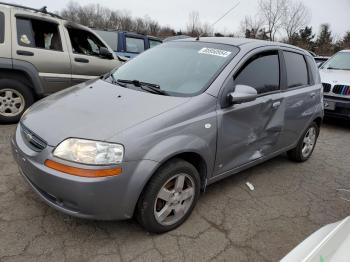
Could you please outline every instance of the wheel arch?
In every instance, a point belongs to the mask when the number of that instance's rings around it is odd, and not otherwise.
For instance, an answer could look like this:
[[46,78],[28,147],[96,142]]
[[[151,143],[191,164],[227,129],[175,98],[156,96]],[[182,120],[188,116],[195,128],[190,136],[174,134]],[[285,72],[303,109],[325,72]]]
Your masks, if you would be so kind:
[[206,184],[206,180],[208,176],[208,167],[207,163],[205,159],[202,155],[197,152],[193,151],[186,151],[184,152],[179,152],[169,156],[161,162],[160,161],[159,165],[155,171],[150,178],[151,179],[158,169],[170,161],[174,160],[175,159],[181,159],[191,164],[195,167],[199,174],[201,182],[201,189],[205,189]]
[[0,69],[0,79],[8,79],[15,80],[20,82],[26,86],[32,91],[33,95],[38,96],[38,93],[36,92],[35,85],[32,79],[28,74],[27,72],[21,70],[11,69]]
[[[38,70],[33,64],[26,61],[18,60],[14,59],[13,62],[12,70],[11,71],[18,73],[16,74],[20,74],[25,75],[31,85],[34,94],[38,96],[42,96],[45,94],[44,89],[45,89],[44,85],[40,79]],[[28,83],[25,84],[28,86]]]
[[314,119],[313,122],[315,122],[318,126],[320,128],[322,124],[323,120],[321,117],[318,117]]
[[202,155],[197,152],[193,151],[180,151],[182,152],[177,152],[170,155],[166,157],[160,162],[158,164],[153,170],[151,174],[147,179],[142,187],[142,189],[139,194],[137,198],[137,200],[134,206],[134,209],[133,214],[135,215],[137,211],[137,204],[144,191],[151,180],[160,168],[162,167],[170,161],[174,160],[175,159],[181,159],[188,162],[194,166],[198,172],[200,177],[201,189],[204,190],[206,186],[206,182],[208,175],[208,167],[207,163],[205,159]]

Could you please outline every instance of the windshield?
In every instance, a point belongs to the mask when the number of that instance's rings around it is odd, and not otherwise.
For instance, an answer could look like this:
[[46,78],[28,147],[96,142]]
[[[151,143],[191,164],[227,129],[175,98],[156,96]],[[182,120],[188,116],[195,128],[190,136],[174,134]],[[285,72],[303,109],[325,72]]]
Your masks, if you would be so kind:
[[322,68],[323,69],[345,70],[350,70],[350,52],[339,52],[326,62]]
[[198,42],[172,42],[163,44],[148,50],[135,58],[129,61],[119,68],[113,73],[114,79],[127,80],[136,80],[140,82],[152,83],[159,86],[161,90],[166,91],[167,94],[177,96],[192,96],[203,92],[210,84],[238,51],[237,47],[227,45]]

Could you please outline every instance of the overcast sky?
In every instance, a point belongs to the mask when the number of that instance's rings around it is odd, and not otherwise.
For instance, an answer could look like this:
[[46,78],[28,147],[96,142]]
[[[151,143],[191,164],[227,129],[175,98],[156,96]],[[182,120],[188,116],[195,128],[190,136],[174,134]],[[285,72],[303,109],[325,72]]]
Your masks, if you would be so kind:
[[[240,1],[240,5],[215,26],[215,31],[220,31],[225,33],[238,32],[241,20],[247,15],[253,15],[257,12],[258,6],[258,0],[171,0],[173,1],[165,0],[101,0],[97,1],[87,0],[78,0],[77,2],[83,5],[91,3],[98,3],[109,8],[114,9],[128,10],[132,16],[138,16],[142,17],[147,15],[156,20],[162,25],[168,25],[172,27],[176,30],[185,29],[189,13],[194,10],[199,12],[201,21],[212,23],[221,16],[236,3]],[[346,31],[350,31],[350,0],[303,0],[304,4],[309,7],[311,12],[310,23],[317,32],[321,23],[329,23],[333,32],[336,36],[342,37]],[[43,0],[13,0],[11,2],[36,8],[46,5],[50,11],[58,11],[65,7],[69,0],[59,0],[55,1]]]

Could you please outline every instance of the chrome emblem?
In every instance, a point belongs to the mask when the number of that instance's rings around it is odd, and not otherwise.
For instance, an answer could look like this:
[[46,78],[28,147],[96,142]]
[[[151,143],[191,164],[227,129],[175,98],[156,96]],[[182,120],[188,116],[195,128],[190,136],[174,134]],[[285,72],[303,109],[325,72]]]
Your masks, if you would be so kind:
[[26,133],[26,138],[30,143],[33,139],[33,137],[30,133]]

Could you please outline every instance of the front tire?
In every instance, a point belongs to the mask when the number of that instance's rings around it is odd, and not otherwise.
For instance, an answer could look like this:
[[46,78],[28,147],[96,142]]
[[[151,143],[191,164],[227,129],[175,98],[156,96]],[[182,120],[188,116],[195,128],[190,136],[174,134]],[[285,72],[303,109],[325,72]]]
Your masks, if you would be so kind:
[[0,123],[17,123],[26,109],[34,103],[34,98],[30,88],[25,85],[21,82],[16,80],[10,79],[0,79]]
[[319,127],[314,121],[306,130],[303,134],[295,148],[287,152],[288,157],[292,160],[296,162],[303,162],[309,159],[313,152],[316,144],[319,133]]
[[182,224],[190,215],[198,199],[200,192],[200,178],[197,170],[192,164],[180,159],[174,159],[163,165],[153,176],[143,192],[138,202],[137,211],[137,219],[143,228],[152,233],[163,233],[174,229]]

